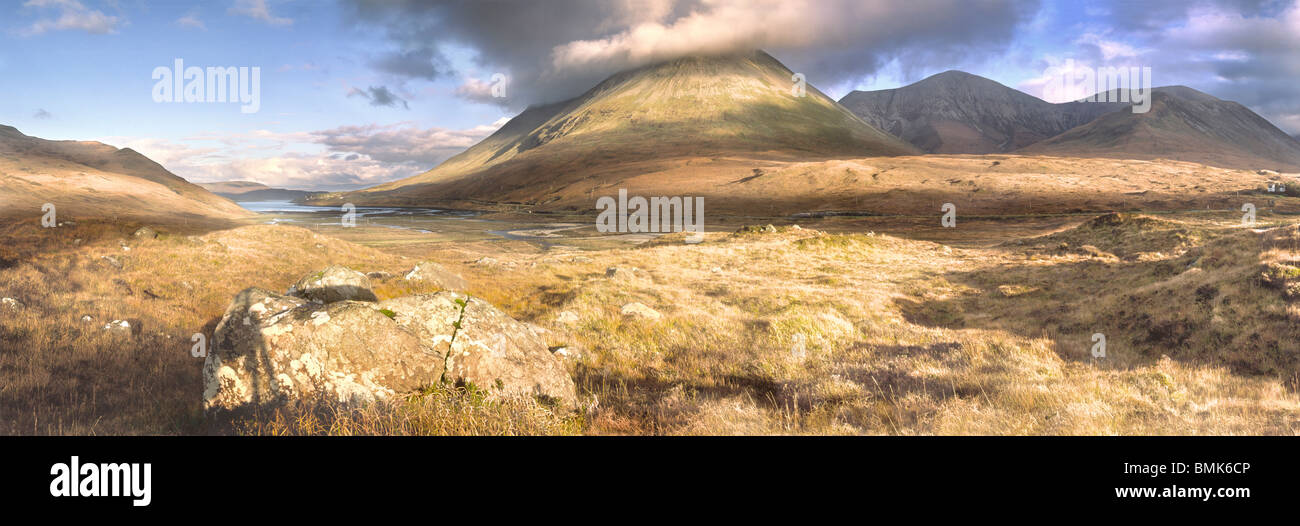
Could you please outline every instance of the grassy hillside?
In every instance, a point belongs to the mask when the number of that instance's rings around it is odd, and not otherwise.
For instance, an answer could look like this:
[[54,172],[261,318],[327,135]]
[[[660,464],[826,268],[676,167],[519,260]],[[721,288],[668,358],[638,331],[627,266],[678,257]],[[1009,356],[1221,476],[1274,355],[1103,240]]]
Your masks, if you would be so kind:
[[9,217],[40,217],[44,203],[55,204],[59,219],[90,218],[112,218],[160,221],[179,224],[220,221],[228,222],[251,216],[248,212],[229,200],[218,196],[171,173],[157,163],[130,149],[118,149],[98,142],[50,141],[24,135],[14,128],[0,125],[0,200],[5,206],[0,209],[0,214]]

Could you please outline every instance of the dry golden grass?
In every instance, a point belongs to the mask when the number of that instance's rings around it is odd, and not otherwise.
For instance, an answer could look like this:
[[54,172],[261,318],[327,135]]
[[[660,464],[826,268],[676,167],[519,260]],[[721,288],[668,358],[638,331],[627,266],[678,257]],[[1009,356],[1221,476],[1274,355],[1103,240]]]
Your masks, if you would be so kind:
[[300,401],[289,406],[266,409],[259,413],[244,415],[232,422],[232,430],[242,434],[282,436],[299,435],[470,436],[493,435],[505,436],[570,435],[579,433],[583,427],[581,415],[563,415],[535,400],[514,399],[494,400],[473,389],[436,386],[404,398],[384,401],[361,407],[345,407],[331,401]]
[[[1113,328],[1109,359],[1097,363],[1088,356],[1091,316],[1100,319],[1106,308],[1084,309],[1092,300],[1116,309],[1108,294],[1160,282],[1159,274],[1113,261],[1111,274],[1081,273],[1077,265],[1085,256],[1068,253],[1027,264],[1024,251],[1001,247],[967,250],[873,234],[835,234],[786,229],[772,234],[715,235],[700,246],[666,244],[570,257],[560,253],[516,258],[516,266],[469,271],[484,297],[525,318],[555,327],[551,345],[567,345],[584,351],[574,369],[580,388],[599,402],[587,418],[587,433],[680,434],[856,433],[933,434],[1293,434],[1300,428],[1300,406],[1280,360],[1271,374],[1239,368],[1234,354],[1249,353],[1259,366],[1271,365],[1267,347],[1250,343],[1266,329],[1279,342],[1291,332],[1281,326],[1256,327],[1238,322],[1242,339],[1235,348],[1202,347],[1183,352],[1151,352],[1173,342],[1152,342],[1137,353],[1126,347],[1137,335]],[[1291,308],[1280,294],[1252,297],[1247,275],[1219,276],[1242,286],[1224,294],[1260,309]],[[651,306],[665,315],[658,321],[626,319],[618,307],[633,300]],[[1154,301],[1137,306],[1154,315],[1178,316],[1179,306]],[[604,269],[613,265],[640,269],[632,278],[606,279]],[[574,326],[552,323],[561,310],[576,314]],[[1258,265],[1259,251],[1243,250],[1242,265]],[[998,287],[1040,287],[1008,295]]]
[[[414,262],[294,227],[258,225],[194,236],[166,233],[154,240],[130,237],[136,225],[82,222],[74,226],[43,230],[31,222],[6,225],[0,250],[0,296],[15,298],[25,306],[19,311],[0,311],[0,434],[138,434],[227,432],[230,423],[205,420],[200,405],[202,359],[191,357],[192,335],[202,332],[210,343],[216,325],[234,293],[251,286],[283,291],[301,276],[334,263],[365,271],[403,272]],[[404,282],[399,285],[380,284],[375,290],[381,297],[432,291],[426,286]],[[129,320],[134,334],[118,334],[100,329],[111,320]],[[80,321],[89,314],[91,322]]]
[[[1065,230],[1043,238],[962,248],[867,232],[830,233],[785,227],[771,233],[710,234],[705,244],[686,245],[674,234],[640,247],[596,251],[520,249],[520,243],[448,243],[397,256],[289,226],[252,226],[195,237],[170,235],[144,241],[124,237],[131,227],[88,223],[51,233],[29,224],[7,227],[0,294],[28,305],[19,313],[0,312],[0,429],[2,433],[97,434],[169,433],[356,434],[1293,434],[1300,430],[1300,403],[1295,390],[1300,234],[1295,225],[1261,234],[1231,225],[1231,218],[1169,217]],[[426,256],[467,277],[471,293],[548,330],[549,345],[568,347],[584,410],[567,416],[533,401],[489,402],[474,393],[434,389],[422,397],[351,409],[290,407],[224,422],[204,417],[199,409],[200,361],[189,356],[191,333],[210,333],[233,293],[251,285],[282,290],[302,275],[331,264],[399,273]],[[137,336],[110,336],[98,328],[111,319],[139,319],[144,330]],[[664,315],[657,320],[626,318],[619,307],[640,301]],[[382,298],[422,291],[419,286],[395,279],[377,287]],[[1088,354],[1093,331],[1108,335],[1108,358],[1097,362]],[[1066,237],[1070,246],[1092,245],[1106,254],[1056,248]],[[122,260],[121,271],[101,263],[105,254]],[[607,278],[611,265],[635,270]],[[93,325],[77,321],[85,313],[96,317]],[[565,311],[578,321],[558,322]]]

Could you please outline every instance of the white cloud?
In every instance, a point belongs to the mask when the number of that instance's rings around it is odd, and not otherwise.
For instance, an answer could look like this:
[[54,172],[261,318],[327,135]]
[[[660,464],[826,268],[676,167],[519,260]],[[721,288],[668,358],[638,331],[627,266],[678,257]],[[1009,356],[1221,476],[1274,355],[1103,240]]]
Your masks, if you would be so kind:
[[[456,88],[455,95],[464,99],[476,102],[503,105],[508,104],[508,98],[509,78],[502,73],[492,79],[485,80],[472,76],[466,78],[464,82]],[[504,96],[499,97],[494,93],[494,89],[499,89]]]
[[20,32],[26,36],[41,35],[51,31],[78,30],[93,34],[116,34],[123,21],[121,17],[108,15],[101,11],[89,8],[77,0],[29,0],[23,4],[24,8],[41,11],[58,10],[57,16],[50,18],[41,18]]
[[[475,52],[475,66],[485,71],[500,71],[512,78],[507,105],[514,108],[575,97],[615,72],[681,56],[767,50],[819,87],[862,80],[895,59],[909,69],[925,69],[934,64],[954,64],[967,57],[986,56],[1006,48],[1017,28],[1039,10],[1036,1],[888,0],[516,0],[447,2],[344,0],[357,23],[384,31],[392,47],[380,71],[413,79],[428,79],[445,71],[446,56],[467,48]],[[468,81],[459,94],[469,98],[482,91],[480,86]]]
[[229,13],[236,15],[244,16],[267,23],[267,24],[280,26],[293,24],[293,20],[289,18],[275,16],[271,12],[266,0],[236,0],[234,7],[230,8]]
[[205,23],[201,20],[196,12],[192,12],[176,20],[178,26],[203,30],[207,30]]
[[1117,58],[1136,58],[1143,52],[1130,44],[1107,38],[1096,33],[1085,33],[1075,42],[1081,44],[1089,44],[1097,47],[1101,54],[1103,59],[1107,61],[1113,60]]

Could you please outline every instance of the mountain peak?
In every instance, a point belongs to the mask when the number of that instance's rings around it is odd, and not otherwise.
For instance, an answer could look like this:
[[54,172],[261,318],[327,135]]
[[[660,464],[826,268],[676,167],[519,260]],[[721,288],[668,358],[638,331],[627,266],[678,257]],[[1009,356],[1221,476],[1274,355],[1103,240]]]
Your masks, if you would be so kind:
[[424,174],[352,194],[348,198],[371,198],[394,202],[428,196],[501,200],[536,199],[536,192],[573,191],[598,179],[608,181],[704,162],[718,162],[722,159],[815,159],[919,154],[915,148],[865,122],[809,84],[800,92],[792,81],[792,71],[766,52],[755,50],[750,52],[682,57],[614,74],[577,98],[527,109],[481,142]]
[[957,70],[949,70],[899,88],[873,91],[856,91],[841,99],[841,103],[869,123],[907,141],[929,153],[958,154],[1005,153],[1053,136],[1126,105],[1107,103],[1080,103],[1052,104],[984,77]]

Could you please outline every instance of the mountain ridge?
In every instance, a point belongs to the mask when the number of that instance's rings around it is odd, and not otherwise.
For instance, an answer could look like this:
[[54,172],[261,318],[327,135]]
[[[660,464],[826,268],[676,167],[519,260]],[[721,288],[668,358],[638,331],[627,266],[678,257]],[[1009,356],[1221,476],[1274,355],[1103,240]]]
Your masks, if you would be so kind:
[[957,70],[948,70],[899,88],[851,92],[840,99],[840,103],[871,124],[916,146],[927,153],[952,154],[974,154],[1007,153],[1059,134],[1090,121],[1106,113],[1127,107],[1127,103],[1083,102],[1051,103],[981,76]]
[[1152,107],[1146,113],[1116,112],[1104,115],[1089,123],[1017,151],[1018,154],[1139,159],[1166,158],[1228,168],[1300,170],[1300,143],[1265,119],[1241,104],[1224,100],[1185,86],[1170,86],[1152,89]]
[[60,215],[82,217],[123,217],[192,220],[227,220],[246,217],[251,214],[236,204],[174,174],[153,160],[129,148],[120,148],[94,141],[54,141],[26,135],[12,126],[0,125],[0,201],[7,203],[2,213],[11,216],[38,215],[45,203],[54,204]]
[[320,192],[287,189],[272,187],[264,184],[251,181],[220,181],[207,183],[196,183],[200,186],[217,195],[236,201],[262,201],[291,200],[303,198]]

